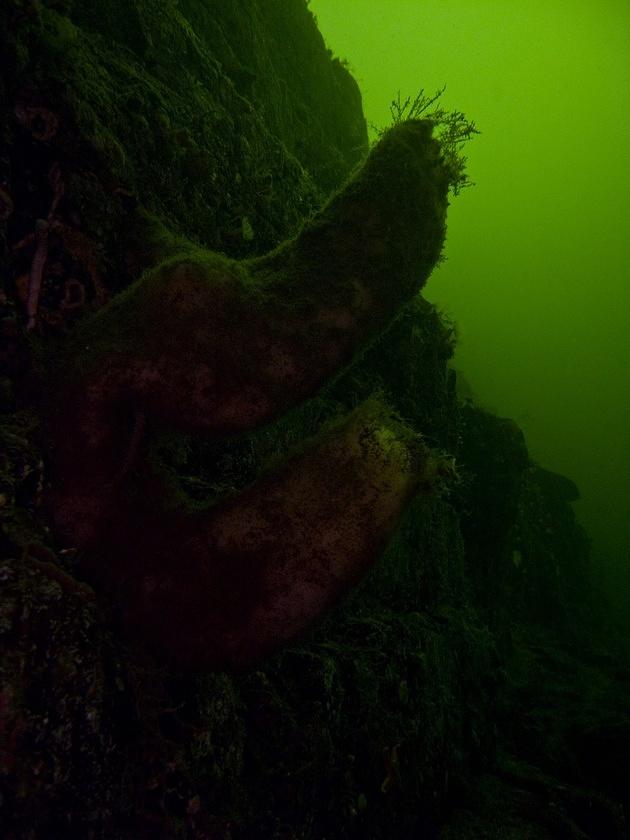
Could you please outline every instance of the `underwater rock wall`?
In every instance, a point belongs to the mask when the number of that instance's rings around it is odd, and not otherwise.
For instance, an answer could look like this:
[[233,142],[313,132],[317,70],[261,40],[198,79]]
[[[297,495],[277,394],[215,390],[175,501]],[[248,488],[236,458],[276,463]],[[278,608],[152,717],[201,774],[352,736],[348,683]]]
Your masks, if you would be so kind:
[[490,625],[500,635],[515,619],[572,633],[576,638],[591,632],[600,596],[594,584],[590,560],[590,543],[585,531],[577,521],[571,503],[579,498],[578,487],[569,479],[545,469],[530,460],[523,434],[514,421],[495,416],[467,401],[459,409],[460,446],[458,454],[465,485],[459,501],[461,530],[466,545],[467,575],[474,587],[476,601]]
[[[50,256],[59,266],[56,277],[45,276],[38,317],[55,328],[101,305],[110,293],[124,287],[156,253],[145,254],[141,243],[152,231],[137,231],[136,207],[142,206],[171,230],[235,257],[267,250],[291,234],[361,157],[368,143],[357,86],[340,64],[329,59],[311,16],[302,3],[264,4],[190,4],[190,17],[174,2],[96,3],[32,3],[10,0],[2,8],[3,143],[1,181],[2,216],[15,260],[16,282],[22,299],[27,293],[23,276],[31,266],[36,219],[48,222]],[[240,62],[250,62],[256,75],[250,98],[244,97]],[[286,40],[281,28],[291,25],[292,37]]]
[[[2,694],[0,702],[2,829],[4,837],[209,838],[392,838],[434,831],[450,797],[478,770],[493,764],[510,604],[519,600],[525,616],[550,575],[558,582],[575,553],[564,539],[569,534],[586,564],[584,543],[569,514],[570,493],[530,464],[517,427],[457,403],[452,371],[453,330],[419,297],[313,398],[251,434],[226,440],[197,440],[165,431],[154,440],[152,456],[193,504],[210,503],[241,492],[288,452],[376,393],[450,467],[438,492],[415,497],[382,557],[344,603],[298,641],[239,677],[204,671],[183,673],[140,650],[119,630],[116,599],[93,590],[80,577],[80,553],[59,544],[43,505],[50,479],[41,397],[50,387],[49,358],[63,358],[82,325],[151,266],[193,242],[236,259],[260,255],[295,233],[345,179],[368,147],[358,87],[340,62],[330,56],[303,0],[241,0],[237,3],[163,0],[5,0],[0,9],[0,364],[0,499]],[[565,524],[563,535],[549,535],[541,518],[551,497]],[[526,585],[514,580],[516,555],[532,571]],[[543,621],[561,601],[569,611],[582,595],[553,597]]]

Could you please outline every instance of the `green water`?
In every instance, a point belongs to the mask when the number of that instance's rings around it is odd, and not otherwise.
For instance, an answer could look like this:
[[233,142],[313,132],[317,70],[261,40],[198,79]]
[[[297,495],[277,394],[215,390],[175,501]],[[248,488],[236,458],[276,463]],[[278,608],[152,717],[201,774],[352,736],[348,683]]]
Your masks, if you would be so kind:
[[397,93],[414,96],[421,86],[431,93],[446,83],[443,105],[464,111],[483,132],[468,145],[469,173],[476,186],[463,192],[450,207],[447,261],[430,279],[425,295],[454,319],[460,332],[456,361],[482,405],[517,420],[525,432],[532,456],[549,468],[573,477],[582,492],[576,511],[594,540],[594,558],[613,595],[630,609],[630,127],[630,4],[625,0],[515,0],[499,4],[489,0],[312,0],[310,7],[332,52],[348,61],[361,87],[368,122],[381,126],[389,121],[389,103]]

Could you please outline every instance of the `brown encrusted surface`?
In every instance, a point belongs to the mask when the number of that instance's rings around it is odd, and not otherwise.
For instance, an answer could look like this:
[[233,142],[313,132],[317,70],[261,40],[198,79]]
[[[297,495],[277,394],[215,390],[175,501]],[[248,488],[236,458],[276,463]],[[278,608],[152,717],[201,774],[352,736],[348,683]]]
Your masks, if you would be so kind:
[[0,603],[0,737],[0,775],[2,782],[4,815],[11,815],[10,825],[19,826],[18,834],[4,833],[4,837],[38,837],[38,826],[48,825],[50,832],[68,830],[72,826],[75,803],[81,802],[81,812],[98,827],[107,822],[113,808],[119,809],[130,795],[123,777],[128,765],[132,718],[131,696],[124,668],[119,664],[119,652],[105,629],[92,591],[51,562],[26,556],[18,560],[3,560],[0,565],[2,596]]

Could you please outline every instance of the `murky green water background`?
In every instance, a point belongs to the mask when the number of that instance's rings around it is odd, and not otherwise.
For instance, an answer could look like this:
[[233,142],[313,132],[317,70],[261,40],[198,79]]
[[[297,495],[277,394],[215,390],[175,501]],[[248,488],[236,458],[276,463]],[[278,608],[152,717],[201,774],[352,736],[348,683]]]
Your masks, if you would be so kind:
[[332,52],[348,61],[361,86],[368,121],[382,127],[389,119],[389,103],[396,93],[413,96],[423,86],[429,93],[447,84],[442,102],[474,119],[482,132],[468,147],[470,175],[477,186],[463,192],[450,209],[447,261],[432,277],[424,293],[457,321],[460,337],[455,366],[462,371],[480,402],[498,413],[515,418],[524,429],[532,456],[549,468],[573,477],[583,493],[576,510],[595,541],[595,557],[615,594],[630,607],[630,5],[624,0],[529,0],[497,4],[489,0],[312,0],[310,5]]

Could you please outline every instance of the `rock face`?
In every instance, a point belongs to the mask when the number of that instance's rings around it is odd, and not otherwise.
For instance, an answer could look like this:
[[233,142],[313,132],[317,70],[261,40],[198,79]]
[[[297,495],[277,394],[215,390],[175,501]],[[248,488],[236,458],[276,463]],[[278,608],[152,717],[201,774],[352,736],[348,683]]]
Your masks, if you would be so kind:
[[69,836],[78,808],[83,831],[92,823],[100,831],[106,830],[112,812],[124,810],[130,789],[123,779],[129,765],[134,702],[125,669],[119,663],[115,643],[105,627],[92,590],[61,570],[51,559],[23,558],[19,561],[3,560],[0,569],[2,588],[0,611],[1,680],[0,731],[2,747],[0,766],[3,796],[2,832],[8,837]]
[[[454,374],[448,367],[454,332],[417,293],[440,252],[447,187],[436,147],[425,125],[400,125],[374,149],[361,174],[350,175],[368,149],[358,88],[341,63],[329,55],[304,0],[98,0],[8,0],[0,5],[0,401],[1,696],[0,719],[1,835],[11,838],[400,838],[435,834],[454,794],[469,787],[474,772],[494,769],[498,736],[529,763],[528,743],[544,738],[544,715],[529,714],[514,728],[509,705],[537,695],[518,668],[525,651],[558,666],[535,681],[570,697],[565,654],[511,642],[511,619],[568,634],[590,626],[587,541],[571,515],[571,483],[532,465],[517,426],[457,401]],[[539,818],[549,826],[548,802],[562,798],[565,835],[573,823],[586,833],[594,812],[615,830],[622,793],[610,766],[595,774],[587,756],[614,733],[620,744],[629,732],[620,707],[607,719],[612,682],[592,681],[591,730],[579,732],[580,708],[550,737],[548,755],[565,743],[563,773],[576,766],[568,788],[511,768],[518,792],[527,780]],[[204,388],[212,387],[198,355],[202,336],[210,370],[222,387],[221,409],[204,409]],[[64,489],[83,483],[88,505],[75,516]],[[151,375],[155,359],[169,373],[172,383]],[[236,677],[215,670],[222,663],[244,671]],[[242,586],[254,566],[260,587]],[[596,803],[579,785],[604,791]],[[103,385],[103,359],[115,388]],[[267,404],[247,390],[262,387]],[[458,816],[454,836],[467,836]]]

